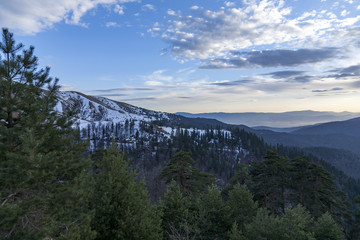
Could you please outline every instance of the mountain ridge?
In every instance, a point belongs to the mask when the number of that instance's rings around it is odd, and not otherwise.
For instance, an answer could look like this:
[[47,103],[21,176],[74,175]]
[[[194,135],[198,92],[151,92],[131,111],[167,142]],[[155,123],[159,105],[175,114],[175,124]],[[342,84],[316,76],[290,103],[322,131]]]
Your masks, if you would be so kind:
[[[221,122],[215,119],[199,118],[188,118],[183,116],[170,113],[159,112],[138,107],[129,104],[108,99],[103,97],[91,96],[82,93],[74,92],[60,92],[59,97],[60,101],[56,108],[59,113],[68,109],[75,108],[76,113],[74,126],[80,130],[80,137],[85,140],[90,139],[90,149],[93,150],[97,148],[108,144],[115,139],[119,144],[125,148],[136,148],[138,139],[143,139],[146,144],[154,145],[156,141],[165,143],[178,134],[191,133],[196,132],[203,134],[204,130],[217,132],[230,129],[242,129],[249,133],[256,135],[267,143],[273,146],[281,145],[302,148],[318,148],[309,152],[321,158],[329,156],[323,153],[324,151],[318,149],[330,148],[334,150],[338,156],[344,156],[349,154],[341,151],[350,151],[360,158],[360,138],[356,135],[349,134],[349,131],[356,133],[360,127],[360,118],[355,118],[350,120],[333,122],[289,129],[279,129],[283,132],[270,131],[275,129],[259,129],[247,127],[246,125],[234,125]],[[341,158],[334,158],[330,162],[353,177],[360,177],[355,171],[347,171],[346,166],[343,166]],[[331,126],[345,124],[354,124],[354,130],[342,131],[342,127],[334,128]],[[355,162],[352,166],[358,166]],[[357,161],[355,156],[352,160]],[[155,138],[154,143],[150,142]],[[348,167],[352,164],[347,163]],[[247,144],[245,140],[243,144]]]
[[293,111],[278,113],[253,112],[233,113],[216,112],[212,113],[201,113],[195,114],[184,112],[177,112],[176,114],[192,118],[201,117],[216,119],[223,122],[230,124],[241,124],[246,125],[250,127],[261,126],[276,128],[284,128],[304,126],[334,121],[339,121],[346,120],[357,117],[360,117],[360,113],[344,112],[315,111],[309,110],[304,110],[302,111]]

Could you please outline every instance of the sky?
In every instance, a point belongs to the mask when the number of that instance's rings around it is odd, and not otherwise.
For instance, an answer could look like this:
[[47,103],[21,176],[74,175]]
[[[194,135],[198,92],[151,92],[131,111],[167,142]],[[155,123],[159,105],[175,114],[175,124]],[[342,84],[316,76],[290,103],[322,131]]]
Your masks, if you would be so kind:
[[35,46],[35,53],[39,58],[39,67],[51,66],[51,76],[59,78],[63,90],[72,90],[95,96],[101,96],[149,109],[168,112],[189,112],[193,113],[214,112],[279,112],[303,110],[360,112],[360,0],[238,0],[231,1],[217,0],[36,0],[0,0],[0,27],[5,27],[14,33],[15,39],[27,46]]

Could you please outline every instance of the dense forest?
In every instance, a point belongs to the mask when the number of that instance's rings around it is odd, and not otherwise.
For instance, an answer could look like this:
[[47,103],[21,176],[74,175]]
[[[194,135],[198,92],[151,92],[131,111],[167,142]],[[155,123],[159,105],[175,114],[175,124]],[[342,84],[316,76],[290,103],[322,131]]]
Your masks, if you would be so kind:
[[[280,146],[269,146],[255,135],[237,127],[225,129],[210,124],[200,131],[175,124],[172,128],[176,129],[170,138],[163,137],[158,123],[142,123],[139,130],[135,130],[133,122],[129,122],[119,125],[89,126],[85,129],[73,128],[75,108],[59,114],[54,109],[58,102],[59,80],[49,77],[49,68],[38,70],[38,60],[34,55],[34,47],[27,49],[21,44],[17,44],[8,29],[3,29],[0,52],[0,239],[239,239],[318,239],[360,239],[360,183],[324,161],[295,148]],[[126,144],[127,134],[136,140],[136,144]]]

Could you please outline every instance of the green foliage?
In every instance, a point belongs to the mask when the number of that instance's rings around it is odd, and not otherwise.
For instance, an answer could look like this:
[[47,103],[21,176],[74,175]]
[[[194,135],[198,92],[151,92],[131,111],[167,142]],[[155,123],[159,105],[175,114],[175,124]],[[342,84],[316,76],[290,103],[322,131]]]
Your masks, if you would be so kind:
[[238,229],[238,226],[236,222],[234,222],[231,229],[229,236],[229,240],[245,240],[247,239],[243,236],[242,232]]
[[290,198],[292,203],[299,203],[303,205],[311,212],[313,216],[318,217],[328,211],[334,216],[340,216],[345,214],[343,210],[344,206],[343,198],[344,194],[337,189],[332,175],[322,167],[313,163],[310,163],[303,158],[297,158],[291,160],[290,168],[291,186],[288,187],[293,190]]
[[214,187],[210,187],[208,192],[200,196],[199,215],[198,225],[200,230],[200,239],[222,239],[225,233],[230,229],[231,225],[230,217],[231,211],[230,207],[224,202],[222,198],[219,190]]
[[305,208],[300,205],[294,208],[285,208],[285,214],[281,217],[272,215],[268,210],[262,208],[258,209],[257,214],[250,223],[245,224],[244,230],[240,231],[236,223],[234,223],[230,233],[230,239],[239,240],[245,239],[264,240],[286,240],[290,239],[295,240],[317,240],[344,239],[344,235],[342,233],[340,228],[328,213],[323,214],[317,221],[314,221],[310,214]]
[[96,231],[97,235],[96,239],[160,239],[162,235],[160,214],[151,204],[143,181],[138,182],[134,180],[137,178],[137,173],[129,167],[129,161],[125,154],[120,152],[113,144],[112,147],[104,152],[103,158],[98,156],[95,163],[98,168],[94,174],[92,182],[93,192],[90,201],[90,206],[96,212],[92,224],[92,228]]
[[166,164],[158,178],[165,179],[165,183],[169,183],[173,180],[180,186],[181,190],[184,195],[188,195],[192,193],[196,193],[205,191],[208,185],[214,182],[214,175],[199,171],[200,170],[192,165],[194,160],[191,157],[191,152],[186,152],[180,151],[172,157],[169,164]]
[[[245,229],[243,235],[246,239],[263,240],[261,239],[278,240],[285,240],[289,239],[298,240],[315,240],[345,239],[340,229],[336,223],[332,218],[330,214],[326,213],[314,223],[314,222],[308,211],[300,205],[294,208],[286,208],[284,216],[280,217],[270,215],[268,211],[264,209],[259,209],[257,215],[251,223],[245,225]],[[232,233],[242,237],[241,232],[236,233],[236,232],[233,228]]]
[[161,204],[162,213],[162,226],[164,233],[164,238],[169,239],[172,235],[176,234],[180,235],[183,232],[189,231],[187,223],[188,223],[188,209],[185,203],[186,200],[181,193],[180,188],[175,181],[171,181],[170,185],[169,185],[165,194],[164,200]]
[[313,234],[311,230],[311,225],[313,221],[309,212],[305,208],[300,205],[296,206],[298,207],[292,208],[288,208],[285,210],[285,214],[281,219],[280,224],[281,222],[281,239],[303,240],[307,240],[314,239]]
[[319,240],[341,240],[345,239],[342,232],[340,228],[336,222],[331,216],[329,213],[324,213],[317,221],[314,225],[314,234],[316,239]]
[[257,163],[253,165],[250,174],[252,179],[254,195],[256,200],[258,200],[260,204],[270,210],[272,213],[277,214],[283,213],[285,209],[286,198],[285,194],[289,179],[288,178],[288,170],[289,162],[288,158],[280,156],[274,151],[268,151],[265,157],[266,158],[264,161]]
[[254,202],[252,194],[249,191],[245,185],[236,184],[233,188],[229,193],[229,197],[227,203],[227,204],[231,210],[231,220],[232,222],[236,222],[236,225],[240,227],[242,229],[244,228],[244,224],[250,223],[253,218],[256,214],[257,210],[258,207],[256,202]]
[[280,240],[281,238],[281,233],[280,231],[281,223],[279,218],[275,216],[270,215],[268,210],[261,208],[259,208],[256,215],[251,223],[245,225],[245,229],[244,232],[245,239],[258,240]]
[[88,212],[87,207],[83,204],[87,197],[87,193],[83,188],[86,175],[90,167],[90,162],[82,157],[87,146],[77,143],[78,135],[71,127],[72,123],[69,116],[58,114],[53,110],[57,103],[58,81],[49,77],[49,68],[37,70],[38,59],[33,55],[34,47],[19,52],[23,49],[23,44],[16,44],[13,36],[7,29],[3,29],[3,38],[0,44],[0,174],[0,237],[4,237],[16,239],[40,239],[46,237],[51,237],[59,239],[91,239],[94,235],[90,229],[89,223],[91,216]]
[[313,163],[308,162],[305,158],[298,157],[290,160],[284,157],[280,156],[275,152],[271,151],[266,155],[266,159],[262,162],[253,165],[250,173],[252,180],[252,187],[256,201],[257,199],[261,206],[265,207],[275,214],[279,214],[284,213],[285,206],[295,206],[299,204],[303,205],[314,217],[318,217],[328,211],[334,216],[345,216],[344,207],[343,193],[337,189],[332,175],[322,167]]
[[239,184],[243,185],[244,184],[249,184],[251,183],[251,179],[249,173],[249,166],[244,164],[238,163],[240,164],[237,164],[234,176],[229,181],[231,185]]
[[[235,185],[228,186],[221,194],[215,187],[209,188],[207,192],[199,195],[192,194],[184,196],[180,194],[180,189],[172,182],[165,197],[169,207],[163,208],[164,214],[171,223],[171,218],[179,222],[175,215],[181,216],[185,225],[178,224],[176,228],[172,230],[173,235],[168,235],[169,239],[189,239],[193,236],[197,239],[233,239],[286,240],[290,239],[305,240],[326,239],[320,237],[319,233],[325,228],[334,228],[331,236],[343,238],[343,234],[335,221],[323,221],[326,215],[322,215],[324,211],[332,211],[333,216],[338,216],[339,210],[337,204],[341,203],[335,185],[330,176],[324,169],[301,158],[290,159],[280,156],[275,152],[268,152],[266,160],[255,165],[250,170],[250,179],[245,181],[255,193],[264,208],[259,208],[252,195],[245,185],[240,185],[237,180],[232,181]],[[236,174],[233,179],[246,179],[247,173],[246,168],[241,167],[239,175],[245,177],[239,178]],[[303,207],[300,203],[306,204]]]
[[353,229],[351,231],[352,240],[353,239],[360,239],[360,195],[356,197],[355,198],[356,208],[354,212],[354,217],[353,222],[354,220]]

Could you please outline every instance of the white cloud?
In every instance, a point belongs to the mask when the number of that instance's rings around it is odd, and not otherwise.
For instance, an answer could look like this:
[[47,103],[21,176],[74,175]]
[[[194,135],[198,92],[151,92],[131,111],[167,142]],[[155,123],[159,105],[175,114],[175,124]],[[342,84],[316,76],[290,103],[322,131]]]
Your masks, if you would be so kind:
[[117,24],[119,23],[113,22],[108,22],[104,25],[107,27],[121,27],[121,25]]
[[291,18],[292,9],[285,7],[284,1],[263,0],[256,4],[255,1],[250,1],[241,8],[221,8],[216,11],[207,10],[202,8],[197,10],[196,17],[178,15],[176,19],[172,20],[166,29],[162,29],[161,35],[165,41],[170,43],[169,49],[172,54],[180,60],[187,59],[199,59],[203,60],[211,58],[227,58],[232,52],[241,50],[267,46],[274,44],[285,44],[290,48],[295,46],[310,47],[320,47],[312,45],[316,42],[330,41],[329,37],[331,32],[344,30],[353,25],[360,20],[360,16],[352,18],[339,19],[333,14],[326,11],[305,13],[301,16],[297,18]]
[[350,12],[346,10],[343,10],[341,13],[342,18],[343,17],[347,16]]
[[155,71],[149,75],[143,77],[146,81],[153,82],[172,82],[174,80],[173,76],[163,74],[167,71],[165,70],[157,70]]
[[123,15],[124,13],[124,7],[117,4],[116,6],[115,4],[114,12],[115,12],[120,15]]
[[174,11],[170,9],[168,9],[167,12],[167,14],[171,16],[175,16],[176,15],[175,11]]
[[151,4],[146,4],[142,6],[142,10],[145,11],[156,11],[156,8]]
[[197,10],[201,7],[195,5],[189,8],[192,10]]
[[235,6],[235,3],[234,2],[226,1],[225,2],[225,6],[230,7],[231,7]]
[[123,9],[121,5],[128,2],[138,2],[139,0],[60,0],[11,0],[9,1],[0,1],[0,25],[11,29],[23,34],[28,35],[34,34],[50,28],[55,24],[63,21],[68,24],[72,24],[85,26],[87,25],[80,20],[84,15],[91,10],[101,5],[114,7],[114,10],[119,14],[123,14]]

